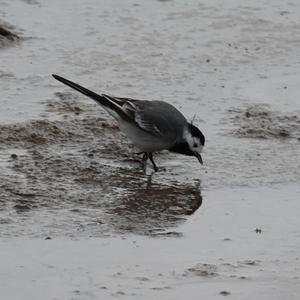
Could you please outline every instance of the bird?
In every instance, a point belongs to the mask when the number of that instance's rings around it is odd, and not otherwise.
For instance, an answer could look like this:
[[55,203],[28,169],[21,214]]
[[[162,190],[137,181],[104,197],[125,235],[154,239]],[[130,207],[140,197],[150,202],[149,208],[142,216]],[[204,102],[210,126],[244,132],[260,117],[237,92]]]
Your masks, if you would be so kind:
[[205,143],[205,137],[199,129],[185,118],[183,114],[172,105],[164,101],[152,100],[139,100],[135,99],[111,96],[106,94],[98,94],[76,83],[55,74],[51,74],[55,79],[68,86],[76,90],[100,104],[106,111],[118,121],[120,129],[137,148],[142,151],[137,154],[143,154],[142,160],[145,167],[148,159],[151,161],[154,171],[157,172],[158,168],[153,158],[153,153],[164,150],[189,156],[195,156],[202,166],[203,164],[201,153]]

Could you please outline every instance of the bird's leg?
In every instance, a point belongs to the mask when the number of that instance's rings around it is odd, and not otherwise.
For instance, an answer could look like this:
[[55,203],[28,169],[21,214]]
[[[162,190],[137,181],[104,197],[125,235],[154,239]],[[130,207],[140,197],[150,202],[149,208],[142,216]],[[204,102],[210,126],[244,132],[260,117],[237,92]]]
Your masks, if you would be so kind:
[[155,172],[159,171],[158,170],[158,168],[155,163],[153,159],[153,154],[151,152],[147,153],[147,154],[153,166]]
[[146,162],[149,157],[148,153],[146,152],[143,153],[143,154],[142,160],[145,164]]
[[144,172],[146,172],[146,167],[147,161],[149,157],[148,153],[146,152],[143,153],[142,161]]
[[142,161],[144,168],[144,170],[146,170],[146,166],[148,158],[149,158],[153,166],[155,172],[159,171],[158,170],[158,168],[155,163],[153,158],[153,154],[150,152],[144,152],[143,154]]

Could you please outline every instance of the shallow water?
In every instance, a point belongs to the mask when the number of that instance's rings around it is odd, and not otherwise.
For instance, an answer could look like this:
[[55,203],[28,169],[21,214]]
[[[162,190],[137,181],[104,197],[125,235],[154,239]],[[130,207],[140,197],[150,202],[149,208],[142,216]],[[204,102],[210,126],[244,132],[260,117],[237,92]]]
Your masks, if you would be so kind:
[[[17,40],[8,40],[0,44],[0,119],[0,213],[2,258],[0,275],[1,289],[8,299],[38,299],[49,290],[48,299],[92,299],[102,297],[182,299],[183,295],[202,296],[211,299],[227,296],[236,299],[297,299],[300,290],[298,257],[299,241],[298,227],[300,165],[299,38],[299,20],[300,6],[297,1],[208,1],[63,1],[4,1],[0,2],[0,22],[21,38]],[[155,156],[161,172],[153,173],[150,164],[144,174],[135,150],[119,131],[116,123],[96,104],[57,82],[51,77],[52,73],[59,74],[98,92],[134,98],[165,100],[175,105],[204,132],[207,142],[203,154],[204,166],[200,166],[196,159],[163,152]],[[58,295],[50,293],[54,285]],[[11,289],[13,281],[17,288]]]

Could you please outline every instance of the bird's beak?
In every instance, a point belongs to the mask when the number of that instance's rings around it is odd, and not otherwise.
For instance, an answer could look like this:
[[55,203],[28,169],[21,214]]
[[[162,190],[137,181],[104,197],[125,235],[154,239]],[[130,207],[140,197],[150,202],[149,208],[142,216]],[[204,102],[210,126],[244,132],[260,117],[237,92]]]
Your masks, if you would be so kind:
[[201,156],[198,152],[194,152],[194,154],[197,158],[201,165],[203,165],[203,161]]

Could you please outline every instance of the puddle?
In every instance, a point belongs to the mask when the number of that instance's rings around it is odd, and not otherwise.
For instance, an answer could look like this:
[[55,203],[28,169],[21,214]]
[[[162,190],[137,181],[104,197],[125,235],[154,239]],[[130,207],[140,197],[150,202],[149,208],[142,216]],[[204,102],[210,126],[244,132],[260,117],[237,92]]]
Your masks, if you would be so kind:
[[[82,235],[99,236],[118,232],[119,234],[130,233],[178,237],[182,234],[171,229],[186,220],[185,216],[193,214],[202,204],[200,183],[185,184],[174,181],[157,179],[156,174],[147,175],[143,172],[140,157],[134,154],[134,150],[121,135],[117,126],[102,118],[96,117],[86,117],[86,113],[71,95],[59,93],[60,103],[52,102],[47,108],[65,114],[62,120],[33,120],[26,122],[0,126],[0,147],[7,152],[6,163],[7,173],[11,173],[15,176],[0,176],[1,189],[0,194],[4,206],[11,207],[16,215],[15,226],[22,226],[21,232],[35,235],[30,228],[31,221],[26,229],[26,220],[22,215],[29,216],[33,220],[44,223],[40,229],[38,235]],[[58,227],[53,222],[53,217],[57,223],[65,224]],[[27,149],[23,154],[20,149]]]
[[[202,205],[202,198],[199,185],[193,186],[186,184],[159,182],[155,179],[155,175],[144,175],[138,162],[135,170],[103,164],[96,159],[83,154],[85,150],[80,154],[75,151],[55,151],[39,149],[29,150],[28,154],[22,155],[10,159],[10,167],[15,173],[13,177],[0,177],[1,190],[0,195],[4,207],[11,207],[17,215],[30,212],[30,218],[44,224],[47,228],[39,228],[39,235],[93,235],[98,236],[115,232],[120,234],[129,233],[152,235],[180,236],[180,233],[166,231],[185,221],[185,217],[192,214]],[[24,233],[27,223],[23,218],[19,230]],[[54,217],[55,223],[61,218],[60,222],[65,225],[58,228],[53,222]],[[101,149],[94,147],[96,151],[101,153]],[[16,217],[16,224],[20,220]]]

